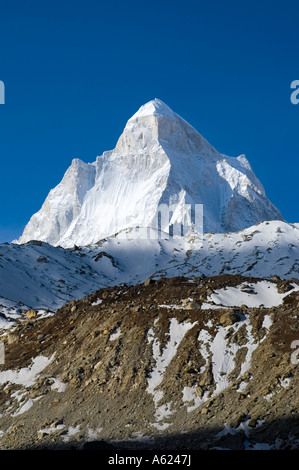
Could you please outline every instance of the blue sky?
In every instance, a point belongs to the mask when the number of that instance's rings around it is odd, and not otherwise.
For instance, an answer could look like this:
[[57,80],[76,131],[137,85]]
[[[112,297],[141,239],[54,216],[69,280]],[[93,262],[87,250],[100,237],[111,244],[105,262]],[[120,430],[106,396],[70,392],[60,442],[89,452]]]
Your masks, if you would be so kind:
[[12,0],[1,4],[0,27],[0,78],[5,84],[6,105],[0,105],[0,148],[1,168],[0,191],[0,242],[10,241],[19,235],[33,213],[39,210],[50,189],[59,183],[72,159],[77,157],[87,162],[94,161],[103,151],[113,149],[128,119],[144,103],[155,98],[161,99],[191,124],[219,151],[232,156],[245,153],[268,196],[288,222],[299,222],[298,206],[299,106],[291,103],[291,82],[299,78],[299,4],[294,1],[275,2],[253,0],[249,2],[185,0],[128,0],[124,1],[56,0]]

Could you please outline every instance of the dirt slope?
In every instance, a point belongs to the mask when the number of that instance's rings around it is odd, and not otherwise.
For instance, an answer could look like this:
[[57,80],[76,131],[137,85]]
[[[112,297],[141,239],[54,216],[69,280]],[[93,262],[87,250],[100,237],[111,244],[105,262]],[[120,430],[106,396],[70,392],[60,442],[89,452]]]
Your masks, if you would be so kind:
[[125,285],[102,289],[83,299],[71,302],[60,309],[52,316],[41,319],[32,312],[18,322],[0,338],[5,344],[5,364],[0,367],[0,449],[65,448],[85,448],[91,444],[99,448],[109,445],[117,449],[255,449],[259,448],[299,449],[298,389],[299,379],[296,351],[293,342],[299,340],[298,308],[299,293],[291,289],[290,284],[299,285],[298,281],[270,280],[277,290],[285,293],[282,304],[272,308],[258,307],[217,308],[216,304],[207,304],[210,295],[218,289],[249,284],[254,285],[258,279],[224,275],[218,277],[186,279],[181,277],[148,282],[131,287]]

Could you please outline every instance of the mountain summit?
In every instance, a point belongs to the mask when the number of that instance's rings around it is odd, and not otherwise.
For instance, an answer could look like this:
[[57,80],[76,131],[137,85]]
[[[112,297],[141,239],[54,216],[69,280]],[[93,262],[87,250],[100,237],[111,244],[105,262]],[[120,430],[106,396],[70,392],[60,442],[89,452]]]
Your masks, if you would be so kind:
[[139,110],[131,117],[129,121],[132,121],[141,117],[149,116],[154,115],[158,116],[171,118],[176,119],[176,114],[164,103],[160,100],[156,98],[154,100],[150,101],[139,108]]
[[74,160],[57,187],[51,190],[39,212],[32,216],[18,242],[23,243],[34,239],[65,247],[90,245],[115,233],[115,217],[117,213],[117,225],[120,230],[132,227],[150,227],[156,217],[158,206],[162,204],[174,204],[181,208],[186,204],[203,204],[204,224],[204,232],[231,232],[243,229],[265,220],[282,220],[281,214],[267,198],[262,185],[253,172],[249,163],[245,156],[231,157],[221,154],[200,135],[195,129],[160,100],[155,99],[142,106],[128,121],[120,137],[114,150],[105,152],[92,163],[85,163],[78,159]]

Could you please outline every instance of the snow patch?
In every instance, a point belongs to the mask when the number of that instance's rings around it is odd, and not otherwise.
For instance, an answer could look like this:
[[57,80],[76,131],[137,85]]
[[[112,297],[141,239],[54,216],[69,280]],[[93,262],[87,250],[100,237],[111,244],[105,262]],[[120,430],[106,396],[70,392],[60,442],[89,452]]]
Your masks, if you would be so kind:
[[169,426],[169,423],[160,424],[161,421],[169,417],[173,412],[170,404],[163,404],[159,406],[158,404],[163,397],[163,392],[157,389],[163,380],[164,374],[167,368],[176,354],[179,346],[184,336],[197,322],[192,323],[186,322],[179,323],[175,317],[170,320],[169,333],[169,339],[163,351],[160,353],[160,344],[155,337],[152,328],[148,333],[148,340],[151,345],[152,342],[153,353],[153,357],[155,364],[150,376],[147,380],[148,383],[147,392],[153,396],[156,412],[155,416],[158,423],[152,424],[159,429],[164,429]]
[[[241,378],[249,370],[253,353],[258,346],[266,338],[266,334],[260,341],[256,341],[252,333],[252,327],[249,316],[231,326],[226,327],[218,326],[214,338],[207,330],[202,329],[198,335],[198,339],[200,343],[200,352],[206,363],[200,371],[202,373],[210,362],[212,366],[211,370],[216,387],[211,395],[207,390],[202,394],[198,394],[198,389],[196,385],[189,387],[184,387],[182,394],[182,402],[187,405],[187,411],[190,412],[197,408],[211,398],[217,395],[230,385],[229,375],[234,371],[236,365],[235,360],[238,352],[242,347],[247,349],[245,358],[241,365],[240,372],[237,378]],[[244,324],[246,332],[246,343],[241,345],[234,342],[230,342],[227,334],[229,329],[235,334]],[[243,381],[239,385],[238,392],[244,391],[248,383]],[[270,325],[268,317],[265,324]]]
[[[299,285],[292,283],[292,290],[285,293],[278,293],[276,283],[264,280],[254,283],[243,283],[237,287],[227,287],[217,290],[207,298],[207,302],[210,302],[214,304],[212,308],[223,307],[240,307],[241,305],[245,305],[249,308],[264,306],[265,308],[269,308],[281,305],[283,302],[284,297],[295,291],[299,291]],[[211,308],[206,302],[204,308]]]
[[67,387],[67,383],[62,382],[58,377],[55,378],[53,377],[54,382],[51,385],[51,390],[58,391],[56,392],[61,393],[65,392],[65,391]]
[[115,332],[116,333],[111,334],[109,338],[110,341],[113,341],[117,339],[121,336],[121,331],[119,327]]
[[36,379],[41,372],[50,364],[54,357],[54,355],[51,356],[53,357],[49,358],[42,356],[38,356],[33,359],[32,364],[28,367],[22,368],[18,371],[10,370],[0,371],[0,384],[3,384],[7,382],[26,386],[30,386],[34,384]]

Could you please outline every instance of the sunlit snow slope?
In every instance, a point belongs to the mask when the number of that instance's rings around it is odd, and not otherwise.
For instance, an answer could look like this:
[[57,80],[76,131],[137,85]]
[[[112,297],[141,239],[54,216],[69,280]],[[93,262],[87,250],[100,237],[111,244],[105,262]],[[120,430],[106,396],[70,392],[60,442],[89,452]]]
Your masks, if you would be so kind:
[[[78,299],[102,287],[112,285],[141,283],[150,277],[164,277],[183,276],[190,277],[203,275],[208,276],[223,274],[238,274],[259,278],[270,278],[276,275],[286,279],[299,278],[299,224],[288,224],[284,222],[274,221],[261,223],[239,232],[223,234],[205,234],[202,239],[201,235],[189,233],[184,238],[172,239],[134,239],[134,232],[129,231],[127,240],[119,236],[106,239],[99,244],[74,250],[57,247],[41,242],[29,242],[23,245],[13,244],[0,244],[0,313],[10,316],[25,308],[48,308],[52,311],[71,299]],[[255,294],[255,301],[260,304],[265,303],[265,299]]]

